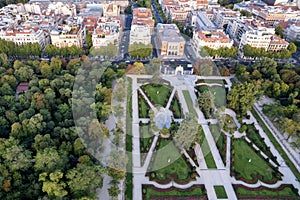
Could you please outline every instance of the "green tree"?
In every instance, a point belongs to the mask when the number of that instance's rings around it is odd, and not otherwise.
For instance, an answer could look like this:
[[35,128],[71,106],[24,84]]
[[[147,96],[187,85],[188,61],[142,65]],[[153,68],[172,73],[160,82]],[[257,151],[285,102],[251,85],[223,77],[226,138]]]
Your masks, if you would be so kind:
[[283,37],[283,30],[281,26],[277,26],[275,29],[275,34],[281,37],[282,39]]
[[292,42],[290,42],[288,46],[288,50],[292,53],[295,53],[297,50],[297,46]]
[[210,117],[212,112],[215,107],[215,103],[214,102],[215,98],[213,94],[209,91],[205,91],[199,95],[198,100],[198,104],[200,108],[204,113],[204,114],[207,118]]
[[65,155],[60,154],[55,148],[51,147],[50,148],[46,148],[42,151],[41,152],[37,152],[35,159],[36,159],[36,164],[35,162],[34,168],[38,171],[43,171],[48,173],[53,172],[57,169],[62,170],[67,167],[66,162],[67,164],[66,160]]
[[175,143],[181,148],[185,149],[189,149],[191,146],[196,140],[198,134],[198,124],[196,116],[195,116],[191,114],[187,114],[186,118],[184,119],[180,125],[179,129],[175,132],[174,139]]
[[146,45],[142,43],[134,43],[130,45],[129,46],[128,52],[131,57],[136,58],[145,58],[149,57],[152,53],[153,48],[151,44]]
[[281,127],[282,131],[284,131],[287,135],[286,141],[287,140],[289,140],[291,136],[293,136],[297,134],[300,130],[300,124],[293,120],[285,117],[286,118],[281,119],[280,122]]
[[245,82],[243,83],[242,83],[234,85],[230,92],[227,96],[227,98],[229,101],[229,106],[237,111],[243,113],[241,114],[246,114],[247,111],[250,110],[256,99],[259,94],[259,89],[257,85],[251,82]]
[[108,189],[109,195],[112,197],[116,197],[120,194],[121,190],[117,187],[119,186],[115,184],[116,185],[114,185]]
[[49,178],[48,180],[47,177],[47,173],[45,172],[39,175],[39,181],[41,181],[43,182],[42,191],[47,193],[50,198],[61,198],[67,195],[68,193],[68,191],[66,189],[67,184],[63,182],[63,173],[59,170],[54,171],[56,172],[50,173]]
[[96,188],[101,187],[102,187],[102,177],[103,169],[98,166],[91,166],[83,164],[76,164],[78,165],[74,168],[68,171],[67,176],[66,174],[67,179],[67,183],[73,196],[73,198],[78,198],[86,196],[92,196],[96,193]]

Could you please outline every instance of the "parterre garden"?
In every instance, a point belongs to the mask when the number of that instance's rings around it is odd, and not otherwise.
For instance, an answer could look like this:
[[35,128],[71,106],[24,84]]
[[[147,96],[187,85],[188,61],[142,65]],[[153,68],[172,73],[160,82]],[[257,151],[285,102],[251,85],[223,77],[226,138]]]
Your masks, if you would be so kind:
[[[232,138],[231,145],[231,175],[237,179],[251,184],[255,183],[259,180],[271,184],[275,183],[281,179],[282,174],[278,171],[278,167],[274,167],[268,160],[272,160],[278,166],[277,159],[272,154],[269,147],[265,143],[256,129],[253,124],[244,124],[246,135],[251,141],[249,144],[244,138],[236,139]],[[171,139],[164,139],[159,137],[152,157],[150,163],[147,175],[150,179],[161,184],[166,184],[173,180],[178,183],[187,183],[192,180],[198,175],[185,157],[179,151]],[[204,186],[191,188],[183,191],[178,189],[172,188],[165,190],[159,189],[149,185],[143,185],[143,199],[161,199],[169,197],[173,199],[180,199],[180,197],[191,197],[188,199],[207,199],[206,193]],[[261,187],[254,189],[249,188],[239,185],[233,185],[239,199],[250,199],[255,196],[262,198],[270,198],[279,196],[285,199],[295,199],[297,197],[297,190],[291,185],[283,185],[277,189],[272,189]],[[172,88],[167,85],[162,85],[148,84],[141,86],[144,93],[154,106],[160,106],[165,107],[172,92]],[[196,87],[199,96],[203,92],[209,90],[215,97],[215,104],[217,108],[227,105],[226,96],[228,91],[224,86],[225,82],[222,80],[201,80],[197,83],[215,83],[222,84],[222,86],[208,86],[202,85]],[[223,162],[226,166],[226,154],[227,136],[221,131],[221,127],[217,124],[208,124]],[[140,127],[141,138],[140,142],[141,148],[141,152],[146,154],[149,150],[153,140],[153,136],[149,131],[149,124],[141,124]],[[173,113],[175,119],[183,118],[181,106],[176,93],[171,102],[170,109]],[[139,93],[139,108],[140,118],[147,118],[150,108],[143,96]],[[224,131],[232,133],[237,130],[237,126],[231,116],[226,114],[224,121]],[[199,136],[198,141],[203,152],[209,148],[203,129],[199,129]],[[192,100],[189,91],[182,91],[190,113],[196,114]],[[206,163],[208,168],[217,168],[212,155],[210,151],[209,152],[204,154]],[[218,198],[227,198],[226,192],[223,186],[215,186],[214,188]],[[264,158],[260,153],[267,154],[268,158]],[[259,150],[253,149],[253,145],[257,146]],[[196,161],[194,152],[192,158]],[[191,155],[191,150],[187,152]],[[159,149],[159,154],[156,153]]]
[[[169,86],[167,85],[149,84],[145,84],[147,85],[142,85],[141,87],[143,91],[152,104],[153,106],[160,107],[166,107],[173,89]],[[183,118],[183,115],[180,103],[178,99],[178,96],[176,92],[171,101],[171,104],[169,109],[172,111],[174,119],[179,119]],[[141,93],[139,92],[138,98],[139,104],[139,117],[142,118],[147,118],[149,117],[149,113],[150,107],[146,101]]]
[[196,177],[195,169],[190,166],[190,164],[180,152],[175,145],[171,139],[167,139],[159,138],[156,145],[155,152],[159,151],[160,154],[154,153],[151,159],[148,171],[149,171],[148,176],[150,176],[150,180],[153,180],[160,183],[168,183],[172,180],[178,182],[183,182],[187,183]]

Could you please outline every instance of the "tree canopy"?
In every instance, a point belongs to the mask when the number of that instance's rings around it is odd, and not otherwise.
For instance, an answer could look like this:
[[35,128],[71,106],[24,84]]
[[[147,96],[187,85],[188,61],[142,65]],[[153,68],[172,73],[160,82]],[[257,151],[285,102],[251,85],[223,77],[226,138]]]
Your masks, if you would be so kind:
[[151,44],[146,45],[142,43],[134,43],[130,45],[129,46],[128,52],[131,57],[136,58],[145,58],[149,57],[152,53],[153,49]]
[[[111,112],[112,81],[120,76],[125,72],[112,67],[111,63],[105,62],[101,63],[91,62],[86,57],[72,59],[68,62],[64,59],[53,58],[49,61],[27,60],[16,60],[13,64],[9,63],[5,54],[0,54],[0,125],[1,129],[0,136],[0,199],[40,199],[44,198],[55,199],[95,199],[96,189],[102,186],[102,177],[104,173],[110,174],[106,167],[99,164],[92,155],[93,150],[101,152],[98,141],[110,134],[104,123]],[[72,110],[73,98],[80,93],[73,90],[76,72],[84,69],[90,69],[89,73],[77,76],[81,81],[89,77],[96,81],[92,95],[96,98],[93,105],[85,92],[82,97],[80,102],[76,102],[78,106],[73,109],[80,108],[85,105],[97,115],[87,129],[89,134],[79,137],[79,130],[75,126]],[[28,90],[15,95],[17,86],[21,82],[27,82],[29,86]],[[87,110],[78,109],[82,122],[87,123],[89,118],[86,114]],[[103,69],[103,78],[99,77],[98,67]],[[93,83],[87,82],[83,85],[88,87]],[[92,149],[87,149],[85,142],[89,142],[88,147]]]

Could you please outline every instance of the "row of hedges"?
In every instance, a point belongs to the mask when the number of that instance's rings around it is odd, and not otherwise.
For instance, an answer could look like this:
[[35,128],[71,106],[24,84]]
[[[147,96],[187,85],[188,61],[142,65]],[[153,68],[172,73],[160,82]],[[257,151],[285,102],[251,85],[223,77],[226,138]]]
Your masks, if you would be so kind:
[[[262,186],[260,186],[256,188],[249,188],[243,185],[237,184],[238,185],[233,185],[235,191],[238,198],[239,199],[275,199],[273,198],[280,199],[284,199],[286,200],[291,199],[295,199],[295,197],[291,196],[279,196],[281,197],[275,196],[271,197],[266,195],[264,196],[258,196],[254,193],[262,190],[267,190],[273,192],[279,192],[285,189],[286,188],[290,188],[295,194],[295,196],[298,196],[298,189],[294,188],[292,185],[284,184],[281,185],[277,188],[269,188]],[[242,188],[251,192],[255,192],[253,193],[256,195],[250,195],[244,196],[246,195],[241,195],[236,191],[240,188]]]
[[[206,192],[205,186],[203,185],[195,185],[187,189],[183,189],[172,187],[165,189],[157,188],[152,185],[143,185],[142,188],[143,199],[147,199],[145,197],[147,193],[147,190],[148,188],[154,190],[158,192],[165,193],[175,191],[182,193],[180,192],[191,192],[196,189],[201,189],[202,191],[202,195],[196,196],[190,196],[189,195],[188,200],[195,200],[206,199],[208,198]],[[167,196],[157,196],[151,197],[151,200],[168,200],[166,199],[175,200],[180,200],[184,198],[184,197],[177,196],[179,197],[173,196],[169,196],[165,195]],[[185,199],[187,199],[186,197]]]
[[[234,165],[234,152],[233,145],[234,139],[233,141],[232,139],[231,157],[230,174],[230,175],[235,177],[236,179],[250,184],[254,184],[258,182],[258,180],[268,184],[274,184],[280,180],[282,175],[278,170],[278,167],[274,167],[274,166],[270,164],[270,167],[276,172],[274,173],[273,174],[274,178],[271,180],[265,180],[265,179],[262,175],[254,174],[251,175],[252,179],[250,180],[241,177],[240,173],[235,170]],[[262,157],[259,150],[253,149],[255,148],[251,145],[250,147],[254,150],[255,153],[269,163],[269,159],[268,158],[266,159]],[[244,140],[241,138],[237,139],[234,140],[237,140]],[[248,142],[247,144],[249,144]]]

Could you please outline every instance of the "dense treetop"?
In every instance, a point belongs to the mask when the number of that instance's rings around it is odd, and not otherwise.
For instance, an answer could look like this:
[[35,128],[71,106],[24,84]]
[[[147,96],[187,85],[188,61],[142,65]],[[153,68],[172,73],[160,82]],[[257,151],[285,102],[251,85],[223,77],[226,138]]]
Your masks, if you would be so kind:
[[[111,87],[114,79],[123,75],[124,70],[112,68],[106,69],[111,63],[91,63],[85,56],[67,61],[63,59],[53,58],[49,61],[29,60],[24,61],[16,60],[12,65],[8,62],[6,54],[1,53],[0,58],[0,125],[1,129],[0,136],[0,199],[38,199],[44,197],[52,199],[60,198],[69,199],[96,199],[95,189],[101,187],[103,173],[111,174],[119,179],[123,175],[116,171],[112,174],[109,169],[102,167],[86,149],[76,130],[72,114],[72,91],[76,73],[81,65],[87,67],[104,68],[104,72],[100,82],[96,83],[95,104],[98,124],[105,130],[104,122],[111,112],[110,107]],[[16,96],[15,92],[19,82],[29,82],[29,90]],[[87,136],[91,140],[95,137],[100,138],[107,132],[99,133],[99,131]],[[82,98],[83,103],[88,102]],[[93,70],[89,73],[93,74]]]

